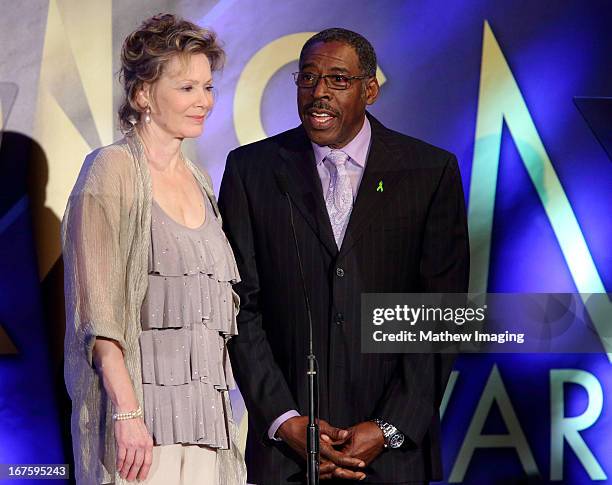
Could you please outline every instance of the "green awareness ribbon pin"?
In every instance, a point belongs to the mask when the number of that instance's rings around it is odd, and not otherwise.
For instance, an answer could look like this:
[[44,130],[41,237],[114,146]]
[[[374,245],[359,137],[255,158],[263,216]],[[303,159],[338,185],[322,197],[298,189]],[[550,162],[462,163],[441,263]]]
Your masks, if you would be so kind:
[[383,190],[383,182],[384,181],[380,180],[377,187],[376,191],[379,192],[383,192],[384,188]]

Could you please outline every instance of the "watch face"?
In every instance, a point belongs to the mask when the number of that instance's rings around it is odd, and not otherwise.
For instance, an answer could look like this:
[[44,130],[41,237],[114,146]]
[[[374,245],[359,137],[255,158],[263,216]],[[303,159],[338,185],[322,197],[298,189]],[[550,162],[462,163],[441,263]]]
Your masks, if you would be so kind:
[[389,447],[392,448],[398,448],[403,444],[404,440],[404,436],[402,433],[398,433],[396,434],[390,438],[389,443]]

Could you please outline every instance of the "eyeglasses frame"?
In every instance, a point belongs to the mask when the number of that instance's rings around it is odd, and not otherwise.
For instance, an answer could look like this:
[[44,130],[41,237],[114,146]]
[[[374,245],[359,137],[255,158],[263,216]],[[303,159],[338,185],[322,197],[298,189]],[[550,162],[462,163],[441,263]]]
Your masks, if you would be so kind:
[[[347,90],[351,88],[353,80],[361,80],[369,78],[374,76],[367,75],[353,76],[347,76],[343,74],[311,74],[316,77],[313,85],[309,87],[303,87],[298,85],[298,76],[303,73],[301,71],[297,71],[292,73],[293,78],[295,83],[298,88],[305,89],[314,89],[322,78],[329,89],[336,90]],[[346,88],[342,88],[331,86],[329,81],[326,79],[337,76],[342,76],[346,78],[349,82]]]

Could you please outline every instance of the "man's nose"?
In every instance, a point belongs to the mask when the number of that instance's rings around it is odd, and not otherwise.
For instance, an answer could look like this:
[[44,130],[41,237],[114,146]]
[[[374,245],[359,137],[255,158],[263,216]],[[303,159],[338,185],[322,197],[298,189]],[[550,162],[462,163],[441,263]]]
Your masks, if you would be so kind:
[[326,79],[322,77],[318,78],[313,89],[313,97],[317,99],[324,98],[330,98],[330,91],[327,85]]

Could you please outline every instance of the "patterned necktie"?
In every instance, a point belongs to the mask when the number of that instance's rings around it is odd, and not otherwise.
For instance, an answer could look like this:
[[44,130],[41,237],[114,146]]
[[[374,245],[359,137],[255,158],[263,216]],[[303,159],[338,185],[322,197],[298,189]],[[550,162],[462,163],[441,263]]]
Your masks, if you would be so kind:
[[325,201],[335,240],[338,248],[341,247],[345,229],[353,206],[353,199],[352,188],[346,166],[349,156],[344,152],[340,150],[332,150],[327,156],[328,166],[330,173],[330,182]]

